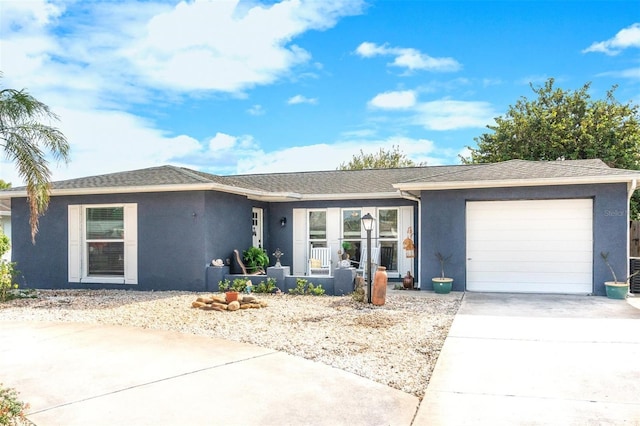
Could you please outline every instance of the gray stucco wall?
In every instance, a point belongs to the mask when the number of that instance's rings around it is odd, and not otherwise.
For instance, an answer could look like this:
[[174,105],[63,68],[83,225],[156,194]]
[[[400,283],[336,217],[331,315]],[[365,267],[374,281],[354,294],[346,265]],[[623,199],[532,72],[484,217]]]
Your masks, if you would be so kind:
[[610,252],[610,261],[617,271],[627,271],[627,255],[628,245],[627,238],[628,226],[627,215],[628,205],[626,184],[602,184],[593,185],[476,189],[422,192],[422,223],[420,243],[422,267],[420,280],[422,289],[431,289],[431,278],[439,275],[440,267],[435,255],[438,251],[452,256],[446,267],[446,275],[454,278],[453,290],[460,291],[465,290],[466,280],[466,235],[465,218],[467,201],[586,198],[593,198],[593,224],[594,232],[593,263],[594,295],[605,295],[604,282],[612,279],[600,256],[600,252]]
[[[35,247],[30,240],[28,207],[25,199],[13,200],[13,227],[12,231],[13,259],[24,276],[22,284],[28,287],[43,288],[110,288],[144,290],[183,290],[200,291],[205,290],[205,266],[214,258],[230,258],[233,248],[243,249],[251,245],[250,223],[252,203],[244,197],[212,192],[181,192],[95,195],[66,197],[52,197],[48,211],[41,219]],[[100,204],[104,203],[138,203],[138,285],[114,285],[79,283],[68,283],[67,260],[68,231],[67,206],[71,204]]]

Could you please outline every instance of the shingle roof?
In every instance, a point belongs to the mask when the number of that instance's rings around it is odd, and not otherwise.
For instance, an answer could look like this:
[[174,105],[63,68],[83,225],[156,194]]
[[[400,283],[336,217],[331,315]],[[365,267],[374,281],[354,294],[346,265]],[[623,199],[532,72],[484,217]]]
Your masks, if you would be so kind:
[[[298,194],[302,197],[324,196],[328,198],[334,197],[355,196],[365,197],[369,194],[387,194],[391,196],[399,196],[399,189],[426,189],[439,185],[450,184],[476,186],[478,182],[496,182],[509,181],[526,183],[535,180],[584,181],[585,178],[594,180],[612,178],[622,182],[640,178],[640,171],[610,168],[600,160],[572,160],[543,162],[519,160],[511,160],[499,163],[416,167],[388,169],[341,170],[259,174],[221,176],[168,165],[137,170],[59,181],[52,184],[53,193],[83,191],[81,193],[131,191],[183,190],[208,188],[256,196],[275,197],[285,194]],[[24,193],[24,187],[10,189],[4,192],[5,197],[12,192]]]
[[511,180],[575,178],[613,176],[627,176],[640,173],[635,171],[611,168],[600,160],[531,161],[521,160],[516,159],[498,163],[492,163],[458,167],[452,170],[443,170],[440,174],[419,177],[404,182],[422,183],[449,182],[461,182]]
[[121,187],[161,185],[182,185],[197,184],[214,182],[221,177],[210,175],[204,177],[199,174],[188,169],[171,166],[162,166],[150,168],[107,174],[53,182],[52,189],[67,189]]

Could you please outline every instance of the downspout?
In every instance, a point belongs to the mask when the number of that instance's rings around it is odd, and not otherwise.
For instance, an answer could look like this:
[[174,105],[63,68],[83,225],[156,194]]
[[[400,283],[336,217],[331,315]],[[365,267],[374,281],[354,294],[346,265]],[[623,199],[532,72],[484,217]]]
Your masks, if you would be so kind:
[[627,269],[627,273],[626,277],[630,275],[630,237],[630,202],[631,198],[637,187],[637,181],[638,180],[634,179],[628,184],[627,220],[626,255],[627,260],[626,265]]
[[409,200],[415,201],[417,202],[418,220],[418,228],[416,232],[417,237],[415,247],[418,254],[418,270],[414,279],[417,280],[418,288],[422,289],[421,288],[421,281],[420,281],[422,266],[420,244],[419,244],[421,233],[421,212],[421,198],[410,194],[404,191],[400,191],[402,197]]

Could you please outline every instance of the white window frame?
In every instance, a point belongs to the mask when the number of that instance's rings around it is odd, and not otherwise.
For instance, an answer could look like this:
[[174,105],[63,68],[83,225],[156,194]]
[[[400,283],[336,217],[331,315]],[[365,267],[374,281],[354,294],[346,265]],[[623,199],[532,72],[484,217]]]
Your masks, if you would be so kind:
[[[117,204],[80,204],[68,206],[68,282],[114,284],[138,284],[137,245],[138,234],[137,229],[137,203],[121,203]],[[109,208],[118,207],[123,207],[124,230],[124,276],[89,276],[86,255],[86,224],[86,211],[90,208],[102,208],[105,207]]]
[[[329,240],[328,229],[330,225],[329,222],[329,215],[327,209],[307,209],[307,235],[308,245],[309,249],[315,247],[329,247]],[[311,222],[309,216],[313,213],[318,213],[320,212],[325,214],[325,226],[324,230],[325,234],[324,238],[311,238]],[[318,243],[319,244],[314,246],[314,243]]]

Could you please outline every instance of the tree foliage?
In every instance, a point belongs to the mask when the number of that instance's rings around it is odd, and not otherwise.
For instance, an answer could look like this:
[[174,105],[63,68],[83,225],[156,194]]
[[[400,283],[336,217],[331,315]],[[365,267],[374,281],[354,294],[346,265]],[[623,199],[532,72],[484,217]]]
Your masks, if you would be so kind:
[[416,163],[410,159],[400,151],[399,146],[394,145],[391,150],[386,150],[382,147],[377,153],[371,154],[365,154],[361,148],[359,155],[354,155],[349,163],[341,163],[337,170],[354,170],[409,167],[423,166],[427,163]]
[[[554,87],[554,79],[550,78],[540,87],[529,85],[538,98],[532,100],[522,97],[514,105],[510,106],[506,114],[495,119],[496,124],[487,126],[493,132],[484,134],[474,139],[477,144],[477,148],[466,147],[470,150],[470,156],[461,158],[464,163],[488,163],[504,161],[512,159],[535,160],[582,159],[601,159],[611,167],[640,170],[640,119],[638,105],[630,103],[623,104],[616,100],[614,94],[616,86],[607,91],[605,99],[592,99],[589,93],[590,83],[575,91],[561,89]],[[638,217],[640,197],[635,195],[631,207],[632,218]]]
[[6,182],[2,179],[0,179],[0,190],[4,189],[8,189],[11,188],[12,184],[10,182]]
[[18,90],[5,88],[0,90],[0,145],[4,149],[7,159],[15,163],[20,177],[26,182],[26,186],[30,211],[30,223],[32,240],[35,244],[35,236],[38,230],[39,217],[46,211],[49,202],[51,173],[46,155],[51,154],[55,160],[68,162],[70,147],[63,133],[47,123],[59,119],[47,105],[39,101],[24,90]]

